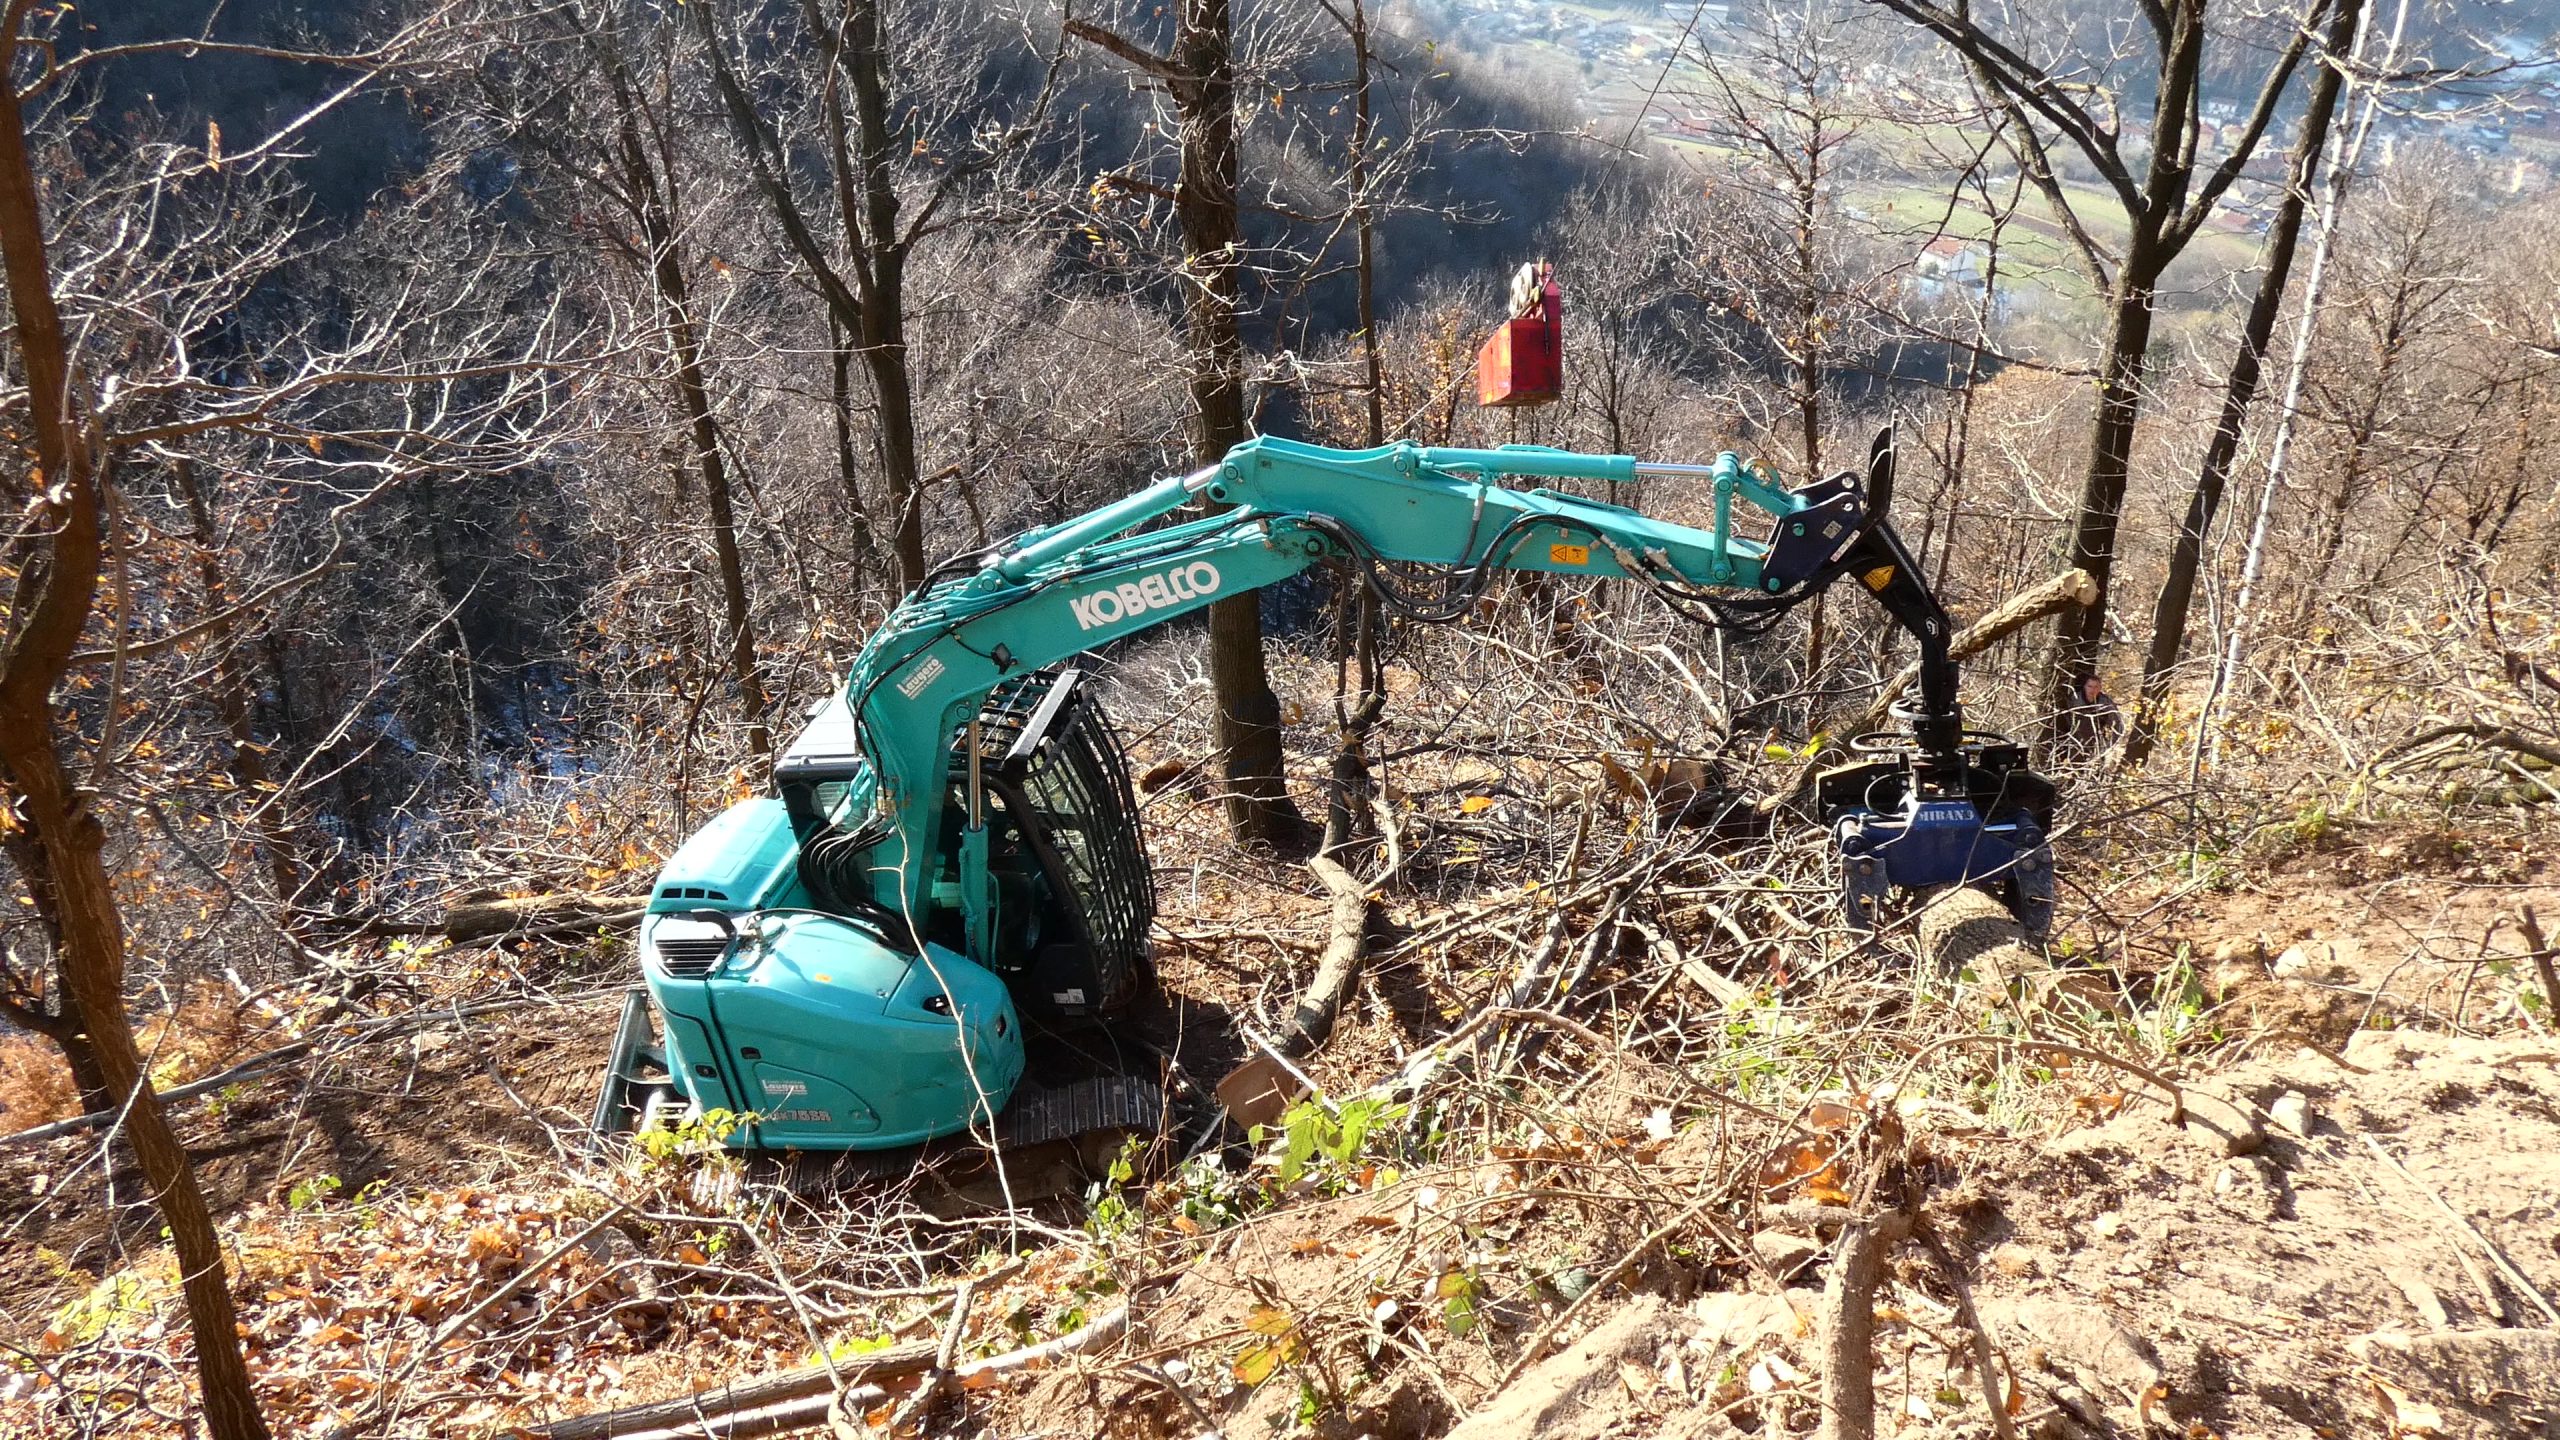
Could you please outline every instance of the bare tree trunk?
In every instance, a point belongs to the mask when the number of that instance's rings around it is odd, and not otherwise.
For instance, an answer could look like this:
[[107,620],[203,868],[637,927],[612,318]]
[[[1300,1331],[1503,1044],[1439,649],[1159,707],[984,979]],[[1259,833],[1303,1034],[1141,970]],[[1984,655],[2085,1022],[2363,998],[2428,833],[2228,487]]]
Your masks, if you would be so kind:
[[733,679],[739,691],[751,752],[761,757],[772,754],[767,700],[760,676],[751,603],[744,576],[734,506],[717,419],[711,405],[672,213],[657,170],[643,144],[631,95],[615,59],[610,74],[618,105],[618,140],[627,189],[635,197],[650,256],[652,282],[662,309],[676,371],[676,393],[690,432],[694,466],[704,485],[726,615],[725,635]]
[[[834,131],[838,194],[848,237],[868,237],[868,263],[855,267],[862,300],[859,322],[863,358],[875,389],[883,466],[893,510],[891,545],[902,595],[920,588],[927,570],[923,544],[922,477],[904,320],[904,275],[908,250],[897,237],[898,200],[894,172],[896,137],[889,110],[884,31],[878,0],[858,0],[847,12],[841,63],[852,82],[859,180],[846,172],[841,114],[829,93],[829,119]],[[819,20],[814,0],[808,2],[811,21]],[[853,213],[858,194],[861,214]]]
[[[911,593],[924,581],[922,483],[904,313],[903,272],[915,235],[899,232],[897,171],[907,145],[890,101],[883,20],[877,0],[852,0],[838,24],[831,23],[815,0],[803,0],[800,14],[826,59],[822,107],[846,264],[842,272],[791,187],[791,149],[770,125],[724,46],[713,2],[689,6],[725,115],[784,238],[803,264],[839,325],[857,337],[875,395],[883,471],[892,512],[890,549],[902,593]],[[839,81],[853,88],[853,129],[848,132]]]
[[[1385,706],[1379,662],[1379,611],[1377,597],[1347,568],[1342,582],[1353,589],[1347,613],[1338,615],[1337,627],[1348,625],[1348,637],[1338,635],[1335,664],[1337,738],[1321,853],[1330,855],[1367,827],[1366,809],[1374,790],[1364,748]],[[1375,303],[1375,246],[1367,160],[1373,128],[1370,51],[1364,0],[1351,0],[1347,27],[1355,59],[1349,181],[1357,247],[1356,295],[1363,356],[1367,446],[1384,444],[1383,367]],[[1351,679],[1343,678],[1347,661]]]
[[[2292,434],[2316,332],[2324,282],[2347,183],[2358,166],[2373,122],[2378,93],[2368,89],[2344,154],[2323,176],[2319,222],[2291,355],[2284,395],[2276,413],[2276,429],[2269,448],[2268,471],[2243,562],[2243,573],[2224,652],[2198,721],[2199,756],[2219,741],[2212,740],[2214,707],[2232,685],[2245,658],[2251,611],[2264,561],[2267,537],[2282,488]],[[2401,0],[2385,51],[2385,69],[2396,55],[2407,14],[2407,0]]]
[[[237,1320],[218,1234],[188,1159],[148,1083],[123,1004],[125,935],[103,851],[105,836],[94,793],[74,785],[57,748],[63,739],[52,700],[91,613],[102,555],[102,497],[89,435],[72,396],[71,356],[52,288],[40,202],[27,154],[21,109],[12,102],[0,117],[0,247],[27,388],[40,496],[15,547],[20,560],[9,593],[5,649],[0,649],[0,767],[32,845],[19,848],[40,867],[29,879],[52,894],[60,969],[87,1030],[105,1086],[126,1105],[122,1124],[174,1246],[192,1330],[205,1424],[214,1440],[266,1440],[267,1433],[237,1339]],[[27,0],[15,0],[0,17],[0,74],[12,74]]]
[[[1934,33],[1963,57],[1981,91],[1993,97],[2005,120],[2002,132],[2024,175],[2044,197],[2091,276],[2105,289],[2108,319],[2100,356],[2096,408],[2068,560],[2098,582],[2098,603],[2059,626],[2045,685],[2046,718],[2036,749],[2047,754],[2068,735],[2083,686],[2094,675],[2106,632],[2108,600],[2142,392],[2156,286],[2163,272],[2210,219],[2216,204],[2256,152],[2312,39],[2307,29],[2295,28],[2264,73],[2239,135],[2211,167],[2200,166],[2207,0],[2153,0],[2137,10],[2157,49],[2157,69],[2149,89],[2150,131],[2138,164],[2120,144],[2122,97],[2075,78],[2050,75],[1984,26],[2006,23],[1934,0],[1871,0]],[[2130,224],[2110,274],[2107,253],[2074,204],[2051,158],[2050,144],[2068,144],[2101,176]],[[2311,24],[2327,13],[2334,0],[2313,0]]]
[[864,571],[856,585],[865,584],[877,565],[875,528],[860,482],[860,462],[855,443],[850,379],[851,357],[841,319],[830,308],[829,317],[831,360],[831,405],[840,481],[851,516],[855,550]]
[[[1241,256],[1243,245],[1238,204],[1240,154],[1235,119],[1229,0],[1183,0],[1173,62],[1193,79],[1183,88],[1181,161],[1175,206],[1195,282],[1189,289],[1187,325],[1195,360],[1192,381],[1199,463],[1214,463],[1248,435],[1243,378]],[[1247,593],[1212,604],[1209,620],[1209,667],[1218,708],[1217,743],[1224,758],[1229,828],[1237,839],[1286,847],[1297,844],[1305,826],[1286,790],[1278,702],[1268,683],[1257,593]]]
[[[1229,0],[1181,0],[1174,51],[1161,57],[1112,32],[1079,20],[1068,20],[1067,31],[1164,81],[1180,117],[1179,171],[1173,206],[1184,239],[1186,313],[1185,332],[1191,354],[1196,461],[1213,464],[1249,435],[1244,399],[1244,350],[1240,326],[1243,241],[1238,203],[1239,161]],[[1215,739],[1222,758],[1227,816],[1235,839],[1292,848],[1304,842],[1307,825],[1286,791],[1278,701],[1269,687],[1257,593],[1217,601],[1209,607],[1209,671],[1217,708]]]
[[2262,375],[2264,357],[2288,284],[2311,186],[2319,169],[2343,85],[2344,67],[2360,47],[2367,13],[2361,0],[2341,0],[2329,21],[2322,63],[2313,81],[2299,137],[2290,161],[2287,190],[2269,231],[2259,285],[2227,375],[2223,400],[2154,609],[2151,637],[2141,687],[2120,763],[2127,767],[2140,766],[2150,751],[2175,667],[2183,656],[2195,584],[2206,538],[2216,517]]
[[2085,681],[2094,674],[2104,640],[2109,586],[2135,434],[2141,407],[2146,355],[2153,322],[2153,289],[2158,261],[2138,232],[2110,301],[2110,318],[2099,371],[2097,408],[2080,504],[2074,526],[2067,566],[2088,572],[2098,589],[2092,605],[2066,613],[2058,625],[2043,704],[2046,720],[2038,749],[2046,754],[2061,740]]

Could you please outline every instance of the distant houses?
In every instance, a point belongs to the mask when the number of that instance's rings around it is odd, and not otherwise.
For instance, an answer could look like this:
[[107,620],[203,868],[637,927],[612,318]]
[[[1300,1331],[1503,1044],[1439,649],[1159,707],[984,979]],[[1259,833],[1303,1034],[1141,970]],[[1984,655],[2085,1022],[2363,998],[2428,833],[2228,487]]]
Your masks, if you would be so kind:
[[1940,236],[1929,241],[1914,259],[1906,287],[1912,300],[1928,303],[1951,299],[1963,301],[1978,300],[1989,279],[1987,251],[1982,244],[1952,236]]

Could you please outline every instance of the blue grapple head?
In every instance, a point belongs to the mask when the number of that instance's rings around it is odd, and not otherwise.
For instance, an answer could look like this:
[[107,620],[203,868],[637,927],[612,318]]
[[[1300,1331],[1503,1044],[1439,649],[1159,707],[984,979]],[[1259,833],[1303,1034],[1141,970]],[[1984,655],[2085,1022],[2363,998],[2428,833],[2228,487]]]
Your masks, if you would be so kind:
[[1841,856],[1844,918],[1853,931],[1872,933],[1883,919],[1883,903],[1891,890],[1917,893],[1957,885],[1977,887],[2001,900],[2029,935],[2041,939],[2049,932],[2054,902],[2053,860],[2048,840],[2055,800],[2053,783],[2028,767],[2025,748],[1993,736],[1968,736],[1949,754],[1923,750],[1906,734],[1885,734],[1852,741],[1853,759],[1817,777],[1814,800]]

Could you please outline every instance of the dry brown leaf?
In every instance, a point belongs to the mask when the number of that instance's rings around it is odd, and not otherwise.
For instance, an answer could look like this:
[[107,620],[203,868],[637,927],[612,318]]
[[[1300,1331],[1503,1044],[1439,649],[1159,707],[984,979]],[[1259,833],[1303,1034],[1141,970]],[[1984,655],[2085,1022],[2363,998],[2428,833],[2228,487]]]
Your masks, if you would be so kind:
[[2374,1391],[2379,1402],[2380,1417],[2393,1437],[2441,1435],[2445,1423],[2441,1413],[2434,1405],[2417,1399],[2404,1389],[2368,1370],[2357,1372]]

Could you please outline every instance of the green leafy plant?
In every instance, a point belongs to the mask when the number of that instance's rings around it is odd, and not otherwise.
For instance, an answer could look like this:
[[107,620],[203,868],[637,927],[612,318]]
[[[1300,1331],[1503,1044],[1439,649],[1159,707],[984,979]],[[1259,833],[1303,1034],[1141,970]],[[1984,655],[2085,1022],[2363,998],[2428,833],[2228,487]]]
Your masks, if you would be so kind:
[[1283,1184],[1293,1184],[1321,1164],[1335,1170],[1346,1169],[1359,1159],[1375,1133],[1405,1116],[1405,1106],[1381,1099],[1366,1097],[1345,1102],[1331,1110],[1313,1102],[1299,1102],[1282,1117],[1283,1146],[1277,1173]]
[[715,1153],[724,1149],[728,1139],[756,1117],[715,1108],[687,1117],[675,1123],[640,1131],[633,1140],[641,1154],[652,1163],[670,1166],[688,1157]]
[[1257,1198],[1264,1198],[1250,1181],[1229,1171],[1216,1153],[1197,1156],[1185,1163],[1175,1177],[1178,1217],[1200,1232],[1215,1231],[1239,1222],[1254,1208]]
[[1441,1302],[1443,1319],[1451,1335],[1464,1338],[1480,1324],[1482,1307],[1486,1294],[1485,1281],[1473,1271],[1461,1269],[1441,1274],[1434,1290]]
[[334,1174],[322,1174],[297,1182],[288,1189],[287,1200],[289,1208],[297,1212],[308,1212],[316,1209],[343,1189],[343,1181]]
[[1141,1207],[1132,1203],[1126,1189],[1135,1177],[1142,1141],[1133,1135],[1124,1142],[1102,1180],[1087,1188],[1088,1229],[1097,1239],[1108,1242],[1129,1234],[1144,1221]]

